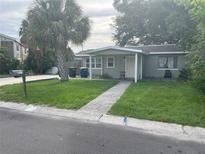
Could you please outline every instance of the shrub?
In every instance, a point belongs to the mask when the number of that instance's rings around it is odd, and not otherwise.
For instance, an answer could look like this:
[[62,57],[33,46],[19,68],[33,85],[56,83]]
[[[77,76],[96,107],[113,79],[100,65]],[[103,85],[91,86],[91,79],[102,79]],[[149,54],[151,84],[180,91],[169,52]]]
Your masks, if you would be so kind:
[[6,55],[6,49],[2,48],[0,48],[0,74],[8,74],[9,72],[9,70],[19,69],[20,65],[20,64],[19,60],[12,58],[11,58]]
[[186,69],[182,69],[181,71],[180,69],[179,79],[181,80],[185,80],[185,81],[189,79],[190,79],[191,74],[190,70]]

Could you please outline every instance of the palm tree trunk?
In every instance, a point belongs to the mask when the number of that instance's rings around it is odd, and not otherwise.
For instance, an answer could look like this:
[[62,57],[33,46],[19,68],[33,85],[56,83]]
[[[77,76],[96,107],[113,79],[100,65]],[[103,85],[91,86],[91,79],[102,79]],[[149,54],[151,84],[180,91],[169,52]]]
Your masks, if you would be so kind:
[[58,43],[56,51],[57,57],[57,63],[60,79],[61,77],[61,81],[68,81],[69,77],[68,79],[68,71],[66,65],[65,51],[66,49],[66,43],[65,39],[64,39],[62,34],[59,34],[58,38],[57,36],[57,45]]

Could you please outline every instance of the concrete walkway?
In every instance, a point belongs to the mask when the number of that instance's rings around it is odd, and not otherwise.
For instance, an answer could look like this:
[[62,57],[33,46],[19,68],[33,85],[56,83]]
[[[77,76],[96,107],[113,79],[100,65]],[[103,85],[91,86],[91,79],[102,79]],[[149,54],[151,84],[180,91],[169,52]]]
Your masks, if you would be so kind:
[[81,108],[81,109],[77,111],[83,113],[93,114],[97,116],[100,116],[107,113],[109,110],[117,101],[122,95],[129,86],[132,83],[128,81],[122,81],[118,83],[118,84],[106,91],[95,99],[93,100],[89,103]]
[[[21,77],[17,78],[11,77],[7,77],[9,78],[0,78],[0,86],[2,86],[12,84],[22,83],[22,79]],[[32,76],[28,76],[26,77],[26,81],[33,81],[42,80],[55,78],[59,78],[59,76],[57,75],[36,75]]]

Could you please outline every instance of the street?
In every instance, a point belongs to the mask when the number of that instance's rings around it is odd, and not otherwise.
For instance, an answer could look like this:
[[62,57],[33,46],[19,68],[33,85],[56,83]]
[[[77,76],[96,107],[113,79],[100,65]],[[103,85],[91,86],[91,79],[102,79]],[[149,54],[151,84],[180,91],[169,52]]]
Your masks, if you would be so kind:
[[118,126],[81,121],[56,117],[43,116],[19,112],[1,108],[0,111],[0,153],[3,154],[72,154],[105,153],[109,154],[113,153],[122,154],[183,154],[205,154],[205,145],[189,142],[179,141],[163,137],[159,137],[141,133],[134,129]]

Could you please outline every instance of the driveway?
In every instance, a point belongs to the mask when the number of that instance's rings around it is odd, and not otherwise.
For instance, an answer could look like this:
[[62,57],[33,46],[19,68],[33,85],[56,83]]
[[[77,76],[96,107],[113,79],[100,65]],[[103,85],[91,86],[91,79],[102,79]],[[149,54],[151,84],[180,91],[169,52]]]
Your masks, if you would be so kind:
[[5,154],[76,154],[86,154],[90,153],[94,154],[110,154],[114,153],[121,154],[182,154],[205,154],[205,145],[197,143],[181,141],[171,139],[163,137],[159,137],[142,133],[140,131],[129,128],[97,123],[93,122],[87,122],[61,118],[63,117],[47,116],[42,116],[33,114],[29,114],[0,108],[0,153]]
[[[0,78],[0,86],[8,85],[9,84],[13,84],[20,83],[22,82],[22,78],[21,77],[19,78],[9,77],[7,78]],[[37,75],[33,76],[27,76],[26,79],[28,81],[32,81],[43,80],[48,79],[57,78],[60,76],[56,75]]]

